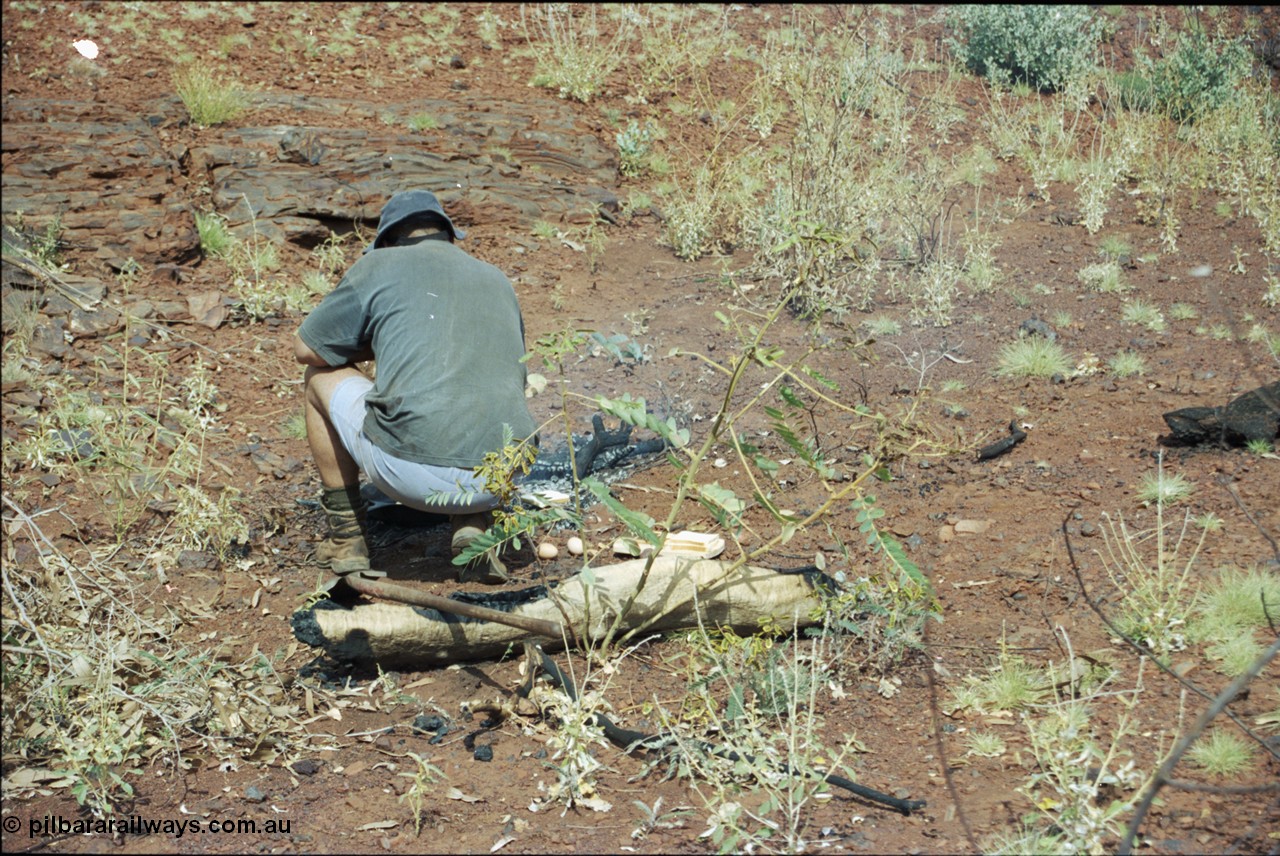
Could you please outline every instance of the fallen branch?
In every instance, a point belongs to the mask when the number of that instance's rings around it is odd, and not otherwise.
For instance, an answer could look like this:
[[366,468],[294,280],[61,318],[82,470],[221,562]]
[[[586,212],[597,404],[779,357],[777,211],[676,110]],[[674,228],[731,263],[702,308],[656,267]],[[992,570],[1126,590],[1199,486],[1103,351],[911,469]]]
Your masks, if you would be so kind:
[[[536,636],[562,645],[574,640],[600,642],[620,619],[624,627],[666,631],[696,627],[700,622],[744,632],[756,632],[763,623],[811,626],[822,605],[818,589],[825,577],[814,569],[792,574],[749,565],[725,573],[730,563],[661,554],[654,558],[646,586],[638,588],[648,560],[639,559],[595,567],[550,586],[537,586],[519,591],[484,594],[458,592],[438,602],[414,590],[380,581],[360,580],[370,594],[407,600],[411,594],[420,605],[377,603],[345,608],[325,600],[292,616],[296,638],[343,661],[408,664],[423,668],[436,664],[501,656],[512,646]],[[622,607],[634,597],[625,614]]]
[[552,639],[562,639],[564,632],[560,624],[555,622],[512,614],[474,604],[456,600],[394,584],[381,579],[371,579],[355,574],[342,578],[344,583],[357,592],[382,599],[413,605],[427,607],[443,612],[484,621],[490,621]]

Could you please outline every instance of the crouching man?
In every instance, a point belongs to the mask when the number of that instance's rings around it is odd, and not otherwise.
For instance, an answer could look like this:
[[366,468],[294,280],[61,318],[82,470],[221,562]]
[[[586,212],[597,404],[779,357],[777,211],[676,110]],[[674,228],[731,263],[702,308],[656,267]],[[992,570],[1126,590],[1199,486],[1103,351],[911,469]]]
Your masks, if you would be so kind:
[[[394,194],[382,211],[375,241],[300,326],[294,338],[294,354],[305,370],[305,416],[309,444],[323,485],[321,504],[328,521],[328,535],[315,549],[316,562],[339,576],[370,571],[360,472],[387,498],[413,508],[450,515],[454,556],[490,525],[496,501],[474,472],[486,454],[502,448],[505,425],[517,441],[534,436],[536,426],[526,406],[523,320],[512,284],[498,268],[470,256],[454,244],[466,235],[453,224],[432,192],[416,190]],[[498,582],[506,579],[505,567],[492,551],[463,571],[459,579]],[[371,381],[354,363],[376,359],[376,377]]]

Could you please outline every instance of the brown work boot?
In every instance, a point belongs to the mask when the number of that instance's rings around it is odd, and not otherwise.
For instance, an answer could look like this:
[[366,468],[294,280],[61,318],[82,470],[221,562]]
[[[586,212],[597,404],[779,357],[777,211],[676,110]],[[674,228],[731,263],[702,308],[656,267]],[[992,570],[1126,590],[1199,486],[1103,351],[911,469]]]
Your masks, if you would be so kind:
[[364,517],[364,504],[357,489],[341,487],[323,490],[320,503],[328,522],[328,536],[315,547],[315,561],[319,567],[328,569],[338,576],[370,571],[370,564]]
[[[456,557],[460,554],[493,524],[493,514],[487,512],[474,514],[450,516],[452,530],[451,545],[452,555]],[[496,547],[487,551],[459,571],[459,581],[464,583],[479,582],[494,584],[505,582],[510,578],[506,568],[499,558]]]

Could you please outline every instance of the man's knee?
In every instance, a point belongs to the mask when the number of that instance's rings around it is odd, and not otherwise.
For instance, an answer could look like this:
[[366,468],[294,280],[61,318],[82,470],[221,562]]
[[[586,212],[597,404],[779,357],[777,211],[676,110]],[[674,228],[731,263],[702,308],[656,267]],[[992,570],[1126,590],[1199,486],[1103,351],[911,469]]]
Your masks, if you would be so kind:
[[362,373],[349,366],[324,368],[308,366],[304,373],[304,392],[308,402],[317,408],[327,413],[329,409],[329,403],[336,388],[345,380],[352,377],[363,377]]

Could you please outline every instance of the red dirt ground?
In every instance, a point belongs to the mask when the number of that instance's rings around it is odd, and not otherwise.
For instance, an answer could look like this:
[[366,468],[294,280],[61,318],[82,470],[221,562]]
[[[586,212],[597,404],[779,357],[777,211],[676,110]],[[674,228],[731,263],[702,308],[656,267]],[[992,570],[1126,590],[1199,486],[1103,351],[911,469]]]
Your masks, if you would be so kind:
[[[1140,666],[1091,611],[1070,568],[1061,527],[1066,520],[1090,596],[1115,599],[1095,550],[1103,512],[1150,526],[1151,513],[1134,499],[1142,477],[1155,470],[1166,410],[1222,402],[1280,375],[1264,346],[1244,339],[1247,315],[1279,332],[1280,318],[1262,304],[1261,239],[1252,220],[1219,218],[1210,192],[1184,214],[1177,251],[1126,271],[1136,294],[1161,306],[1189,302],[1201,316],[1153,334],[1120,321],[1120,295],[1084,295],[1075,272],[1097,260],[1099,239],[1059,215],[1074,202],[1071,187],[1054,187],[1053,204],[1037,204],[1000,231],[1001,288],[961,299],[949,327],[909,327],[904,305],[881,300],[874,309],[904,321],[904,333],[877,343],[871,363],[835,351],[821,364],[847,389],[865,386],[868,406],[899,415],[921,400],[920,427],[961,450],[945,457],[900,459],[876,491],[888,526],[934,583],[945,620],[929,627],[926,645],[887,672],[901,686],[890,699],[879,693],[880,674],[852,666],[837,676],[846,695],[820,701],[831,735],[855,732],[868,750],[852,763],[861,783],[930,803],[909,819],[838,795],[808,817],[809,843],[841,852],[968,852],[989,834],[1012,828],[1033,806],[1013,789],[1033,771],[1024,730],[1012,719],[936,715],[927,673],[933,671],[941,704],[952,685],[992,664],[1003,641],[1034,663],[1065,660],[1065,639],[1077,652],[1106,653],[1121,670],[1117,686],[1132,686]],[[555,776],[544,764],[548,728],[514,719],[479,738],[493,746],[493,761],[477,762],[457,731],[436,746],[408,729],[416,715],[437,712],[461,721],[461,702],[507,694],[521,680],[515,659],[393,674],[402,697],[368,690],[376,674],[357,675],[351,707],[308,727],[337,740],[266,763],[146,769],[124,817],[291,820],[289,834],[125,837],[9,834],[9,819],[79,816],[66,793],[4,793],[5,849],[80,852],[481,852],[502,847],[502,852],[703,852],[706,810],[686,780],[639,776],[643,762],[605,748],[599,788],[612,812],[528,808]],[[661,223],[648,214],[604,227],[608,245],[597,266],[558,241],[535,240],[520,222],[467,222],[466,249],[512,273],[531,340],[569,325],[626,334],[651,347],[649,363],[620,366],[603,354],[567,363],[570,391],[613,396],[628,392],[702,418],[714,413],[723,391],[710,369],[671,350],[726,354],[714,314],[747,308],[719,276],[750,261],[745,254],[685,263],[663,245]],[[289,648],[289,617],[317,582],[304,557],[320,526],[319,514],[298,504],[318,489],[304,441],[286,434],[286,421],[300,408],[290,338],[301,314],[268,324],[228,323],[215,330],[187,324],[182,335],[219,353],[216,378],[231,440],[214,454],[246,497],[251,520],[280,522],[280,529],[260,528],[251,549],[252,573],[222,564],[175,579],[173,585],[210,605],[210,617],[187,626],[191,640],[216,629],[229,656]],[[455,81],[516,104],[529,97],[530,58],[516,54],[518,28],[507,29],[501,57],[483,46],[469,23],[480,7],[465,3],[451,46],[467,65],[404,68],[377,47],[415,31],[411,5],[368,13],[357,25],[365,40],[356,59],[336,63],[319,56],[283,64],[266,47],[268,35],[286,30],[290,6],[249,6],[252,28],[231,14],[184,21],[175,2],[159,5],[192,47],[247,33],[233,57],[245,81],[268,89],[283,81],[297,94],[380,103],[428,89],[439,96]],[[1208,539],[1199,568],[1264,563],[1272,550],[1249,514],[1273,537],[1280,533],[1280,464],[1244,450],[1167,450],[1164,464],[1197,486],[1189,508],[1223,518],[1222,532]],[[1147,852],[1277,852],[1280,814],[1274,799],[1166,792],[1143,827]],[[27,30],[31,4],[4,3],[4,98],[86,98],[84,79],[64,72],[72,39],[107,35],[74,28],[71,11],[106,23],[116,4],[54,4]],[[1118,381],[1103,373],[1056,382],[994,378],[995,355],[1028,317],[1074,316],[1060,340],[1074,357],[1138,348],[1147,357],[1148,374]],[[127,107],[170,94],[168,47],[121,31],[107,49],[129,59],[89,82],[93,100]],[[605,690],[617,716],[634,728],[655,693],[668,703],[679,691],[681,641],[649,643],[629,658]],[[1133,745],[1138,767],[1146,772],[1205,703],[1147,664]],[[441,594],[456,589],[438,534],[388,548],[377,561]],[[449,778],[427,803],[420,837],[401,797],[407,781],[390,771],[410,750],[432,760]],[[836,539],[860,543],[852,513],[842,512],[827,531],[800,533],[777,564],[802,564]],[[659,516],[675,477],[661,465],[636,476],[620,495],[635,507]],[[580,110],[582,126],[613,143],[605,109],[632,113],[621,71],[607,91]],[[168,298],[218,285],[226,269],[204,261],[190,283],[146,279],[140,296]],[[306,464],[274,478],[231,450],[252,435],[276,454]],[[42,507],[59,506],[89,532],[98,513],[64,483],[30,499]],[[682,827],[631,837],[642,817],[634,801],[651,806],[661,796],[664,809],[693,808]],[[1247,723],[1274,707],[1274,664],[1231,710]],[[1011,748],[1001,759],[963,758],[965,729],[999,730]],[[1159,233],[1122,204],[1112,214],[1139,254],[1159,250]],[[1007,456],[977,463],[974,450],[1005,435],[1010,419],[1032,424],[1028,439]],[[1193,647],[1174,657],[1210,695],[1228,683]],[[573,572],[570,560],[541,563],[525,550],[513,564],[519,583]],[[733,24],[747,40],[758,42],[776,8],[739,9]],[[966,384],[943,400],[922,394],[920,373],[905,365],[914,352],[936,359],[923,384],[936,391],[948,379]],[[313,653],[302,647],[281,663],[298,702]],[[896,25],[936,38],[930,7],[902,7]],[[792,353],[810,341],[810,324],[786,317],[775,340]],[[989,192],[1010,197],[1029,181],[1015,164],[1003,164]],[[803,480],[781,488],[786,502],[803,509],[821,495],[819,485]],[[816,428],[839,449],[846,424],[819,409]],[[1239,785],[1275,780],[1280,764],[1259,759]],[[317,33],[337,14],[336,4],[308,6]],[[818,332],[838,339],[866,317],[856,313]],[[1225,342],[1194,332],[1196,325],[1227,325],[1238,334]],[[102,274],[87,248],[69,255],[75,270]],[[532,399],[537,418],[551,419],[559,402],[547,393]],[[984,534],[952,534],[956,520],[992,521]],[[681,527],[710,529],[712,519],[691,509]],[[720,481],[749,495],[742,474],[729,467]],[[285,257],[285,274],[311,264],[300,250]],[[294,116],[250,115],[253,124],[290,124]],[[1258,263],[1235,275],[1235,246]],[[691,146],[704,135],[695,121],[678,133]],[[305,757],[320,763],[306,776],[287,766]],[[1097,725],[1112,724],[1119,709],[1100,707]],[[1121,44],[1139,13],[1129,10],[1116,41]],[[602,525],[588,535],[606,543],[617,531]],[[968,411],[962,420],[942,412],[948,402]],[[177,136],[196,141],[204,131],[186,126]],[[1189,273],[1203,264],[1214,272],[1203,279]],[[517,7],[495,7],[518,22]],[[445,798],[451,786],[470,799]]]

